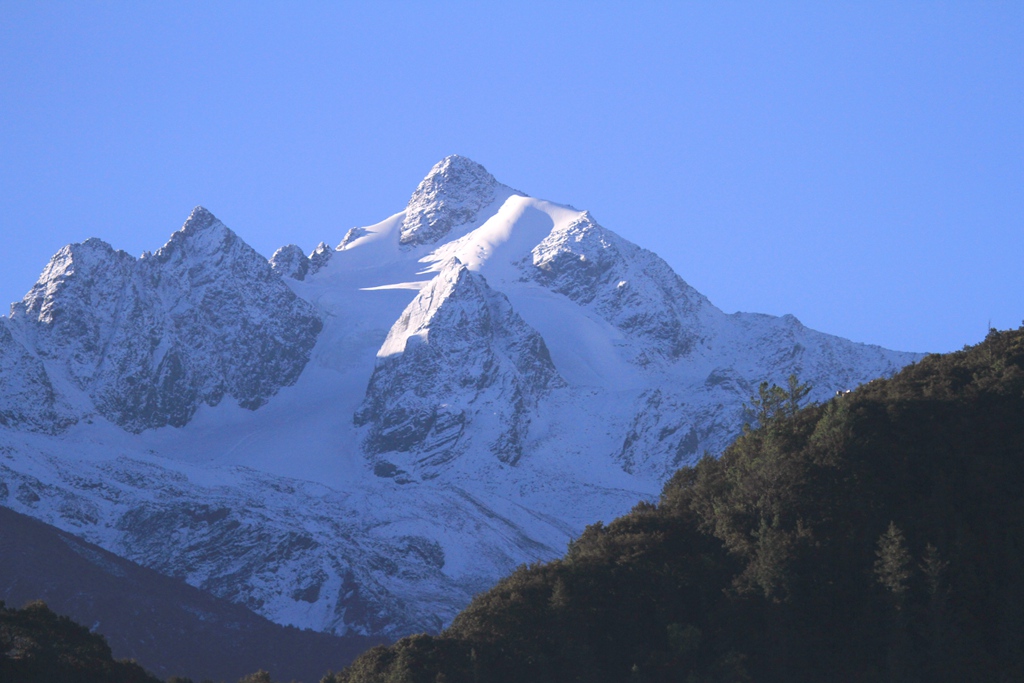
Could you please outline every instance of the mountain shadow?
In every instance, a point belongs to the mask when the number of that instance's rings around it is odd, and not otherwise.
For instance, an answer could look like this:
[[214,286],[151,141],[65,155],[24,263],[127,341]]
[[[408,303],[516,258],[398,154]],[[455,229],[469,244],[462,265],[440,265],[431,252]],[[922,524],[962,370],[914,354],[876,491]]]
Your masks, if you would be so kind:
[[[126,683],[152,680],[133,670],[124,673],[111,657],[131,658],[162,678],[172,675],[233,681],[262,667],[278,679],[316,681],[330,666],[337,668],[382,639],[357,636],[339,636],[281,626],[264,619],[242,606],[215,597],[177,580],[127,561],[73,535],[0,506],[0,599],[13,606],[43,599],[60,617],[39,602],[24,610],[0,611],[0,681],[122,681]],[[78,627],[70,618],[89,627]]]

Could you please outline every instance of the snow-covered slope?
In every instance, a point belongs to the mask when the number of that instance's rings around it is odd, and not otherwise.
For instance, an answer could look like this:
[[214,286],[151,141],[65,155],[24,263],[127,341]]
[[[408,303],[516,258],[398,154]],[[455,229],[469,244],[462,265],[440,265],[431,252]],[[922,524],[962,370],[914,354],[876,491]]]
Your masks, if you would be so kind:
[[763,380],[782,383],[792,372],[813,386],[816,400],[898,369],[919,356],[859,344],[808,329],[792,317],[722,312],[679,277],[663,260],[599,225],[589,213],[516,193],[469,159],[451,156],[435,166],[414,192],[406,209],[373,226],[353,228],[307,255],[292,244],[266,262],[206,211],[198,210],[161,251],[137,260],[95,239],[61,250],[10,319],[0,319],[0,503],[76,533],[114,552],[238,602],[280,622],[324,630],[395,635],[444,625],[472,596],[518,564],[553,557],[588,523],[622,514],[640,498],[653,496],[674,469],[708,451],[719,452],[742,427],[742,407]]

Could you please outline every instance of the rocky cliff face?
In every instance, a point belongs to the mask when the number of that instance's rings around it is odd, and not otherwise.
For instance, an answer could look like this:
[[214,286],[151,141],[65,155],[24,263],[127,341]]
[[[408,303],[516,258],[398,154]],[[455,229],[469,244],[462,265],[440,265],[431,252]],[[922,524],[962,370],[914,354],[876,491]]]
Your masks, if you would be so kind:
[[[506,297],[490,288],[484,278],[471,272],[464,264],[453,258],[414,298],[391,329],[381,349],[364,401],[355,416],[356,426],[369,425],[364,449],[373,457],[393,452],[392,460],[401,460],[406,468],[436,467],[473,448],[480,453],[492,453],[501,461],[512,465],[520,459],[532,409],[552,387],[564,384],[555,369],[543,339],[512,308]],[[387,474],[395,464],[379,458],[376,471]]]
[[481,211],[498,200],[502,200],[518,192],[501,184],[480,165],[464,157],[453,154],[435,165],[413,193],[406,210],[398,241],[403,245],[416,246],[437,243],[450,234],[453,228],[473,223]]
[[579,305],[592,310],[642,345],[636,360],[642,365],[660,357],[675,360],[690,352],[707,332],[707,315],[713,309],[707,299],[687,284],[659,257],[626,241],[597,224],[588,212],[583,212],[579,217],[563,226],[558,226],[520,263],[524,276],[566,296]]
[[137,259],[96,239],[66,247],[56,254],[25,299],[13,307],[10,322],[18,326],[38,354],[65,373],[73,385],[90,397],[98,413],[131,432],[168,425],[184,426],[201,404],[216,405],[227,395],[249,410],[260,406],[281,387],[294,383],[307,361],[322,323],[310,304],[297,298],[273,271],[272,266],[206,210],[198,207],[162,249]]
[[304,280],[310,269],[310,261],[297,245],[292,244],[279,248],[272,256],[269,262],[273,271],[284,277],[292,278],[299,281]]
[[324,242],[320,242],[316,248],[310,255],[308,259],[309,267],[309,274],[312,275],[316,273],[327,265],[334,254],[334,250]]
[[13,428],[50,433],[58,433],[78,420],[76,414],[61,398],[55,389],[40,359],[27,351],[25,347],[15,339],[8,328],[10,322],[0,317],[0,425]]

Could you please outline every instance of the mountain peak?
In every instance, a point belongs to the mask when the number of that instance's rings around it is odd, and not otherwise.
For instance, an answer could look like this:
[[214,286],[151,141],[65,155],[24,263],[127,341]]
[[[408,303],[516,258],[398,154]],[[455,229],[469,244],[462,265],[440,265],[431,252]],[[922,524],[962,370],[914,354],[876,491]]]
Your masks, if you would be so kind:
[[327,265],[334,254],[334,249],[329,246],[326,242],[321,241],[316,248],[309,256],[309,275],[313,275]]
[[269,261],[272,269],[283,277],[289,277],[296,280],[304,280],[309,271],[310,265],[309,260],[300,247],[294,244],[290,244],[276,250]]
[[182,226],[171,238],[171,242],[185,238],[191,243],[211,244],[221,244],[237,237],[229,228],[207,209],[201,206],[195,206]]
[[203,206],[196,206],[189,215],[182,227],[182,231],[198,231],[220,222],[215,216]]
[[442,263],[438,273],[445,279],[450,280],[452,272],[459,274],[464,270],[468,272],[468,267],[456,256],[452,256]]
[[121,273],[130,268],[135,259],[125,252],[114,248],[102,239],[91,237],[80,243],[75,243],[64,246],[52,257],[31,289],[20,302],[12,304],[11,315],[15,317],[24,316],[43,322],[52,322],[57,306],[56,302],[59,292],[69,287],[72,280],[88,282],[94,278],[103,281],[116,280],[116,273]]
[[[205,208],[197,205],[192,211],[180,229],[172,234],[167,243],[156,252],[155,259],[161,263],[173,258],[193,258],[201,260],[229,250],[240,241],[237,235]],[[220,260],[215,258],[210,262],[217,262]]]
[[485,179],[492,183],[497,183],[496,179],[480,164],[464,156],[454,154],[445,157],[434,165],[422,182],[427,182],[438,177],[442,182],[455,183],[461,182],[468,178],[480,178]]
[[[481,309],[485,307],[481,286],[486,287],[480,276],[474,275],[457,257],[450,257],[429,283],[409,305],[392,328],[378,353],[379,358],[404,353],[409,337],[418,337],[420,341],[425,341],[430,331],[432,321],[440,308],[450,301],[457,300],[453,305],[468,306],[472,309]],[[465,318],[475,318],[476,314],[472,313]]]
[[500,183],[481,165],[463,156],[451,155],[435,164],[413,193],[406,210],[406,216],[401,229],[400,244],[410,246],[436,243],[451,232],[453,228],[473,223],[481,210],[496,200],[520,193]]

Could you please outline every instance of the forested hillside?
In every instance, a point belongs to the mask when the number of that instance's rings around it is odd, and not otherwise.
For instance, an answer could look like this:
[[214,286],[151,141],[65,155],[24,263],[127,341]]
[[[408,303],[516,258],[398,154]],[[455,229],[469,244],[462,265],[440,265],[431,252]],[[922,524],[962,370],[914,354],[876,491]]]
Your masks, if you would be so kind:
[[983,343],[954,354],[929,356],[888,380],[877,380],[823,404],[799,408],[802,387],[764,387],[751,405],[754,424],[718,459],[708,457],[674,474],[656,504],[643,503],[609,525],[591,525],[558,561],[521,568],[479,597],[440,636],[416,636],[367,652],[345,671],[328,678],[335,683],[403,682],[640,681],[1024,681],[1024,331],[992,332]]
[[23,609],[8,609],[0,601],[0,681],[25,683],[159,683],[159,679],[154,678],[132,661],[114,661],[109,647],[102,636],[90,632],[87,628],[53,612],[42,602],[31,603]]

